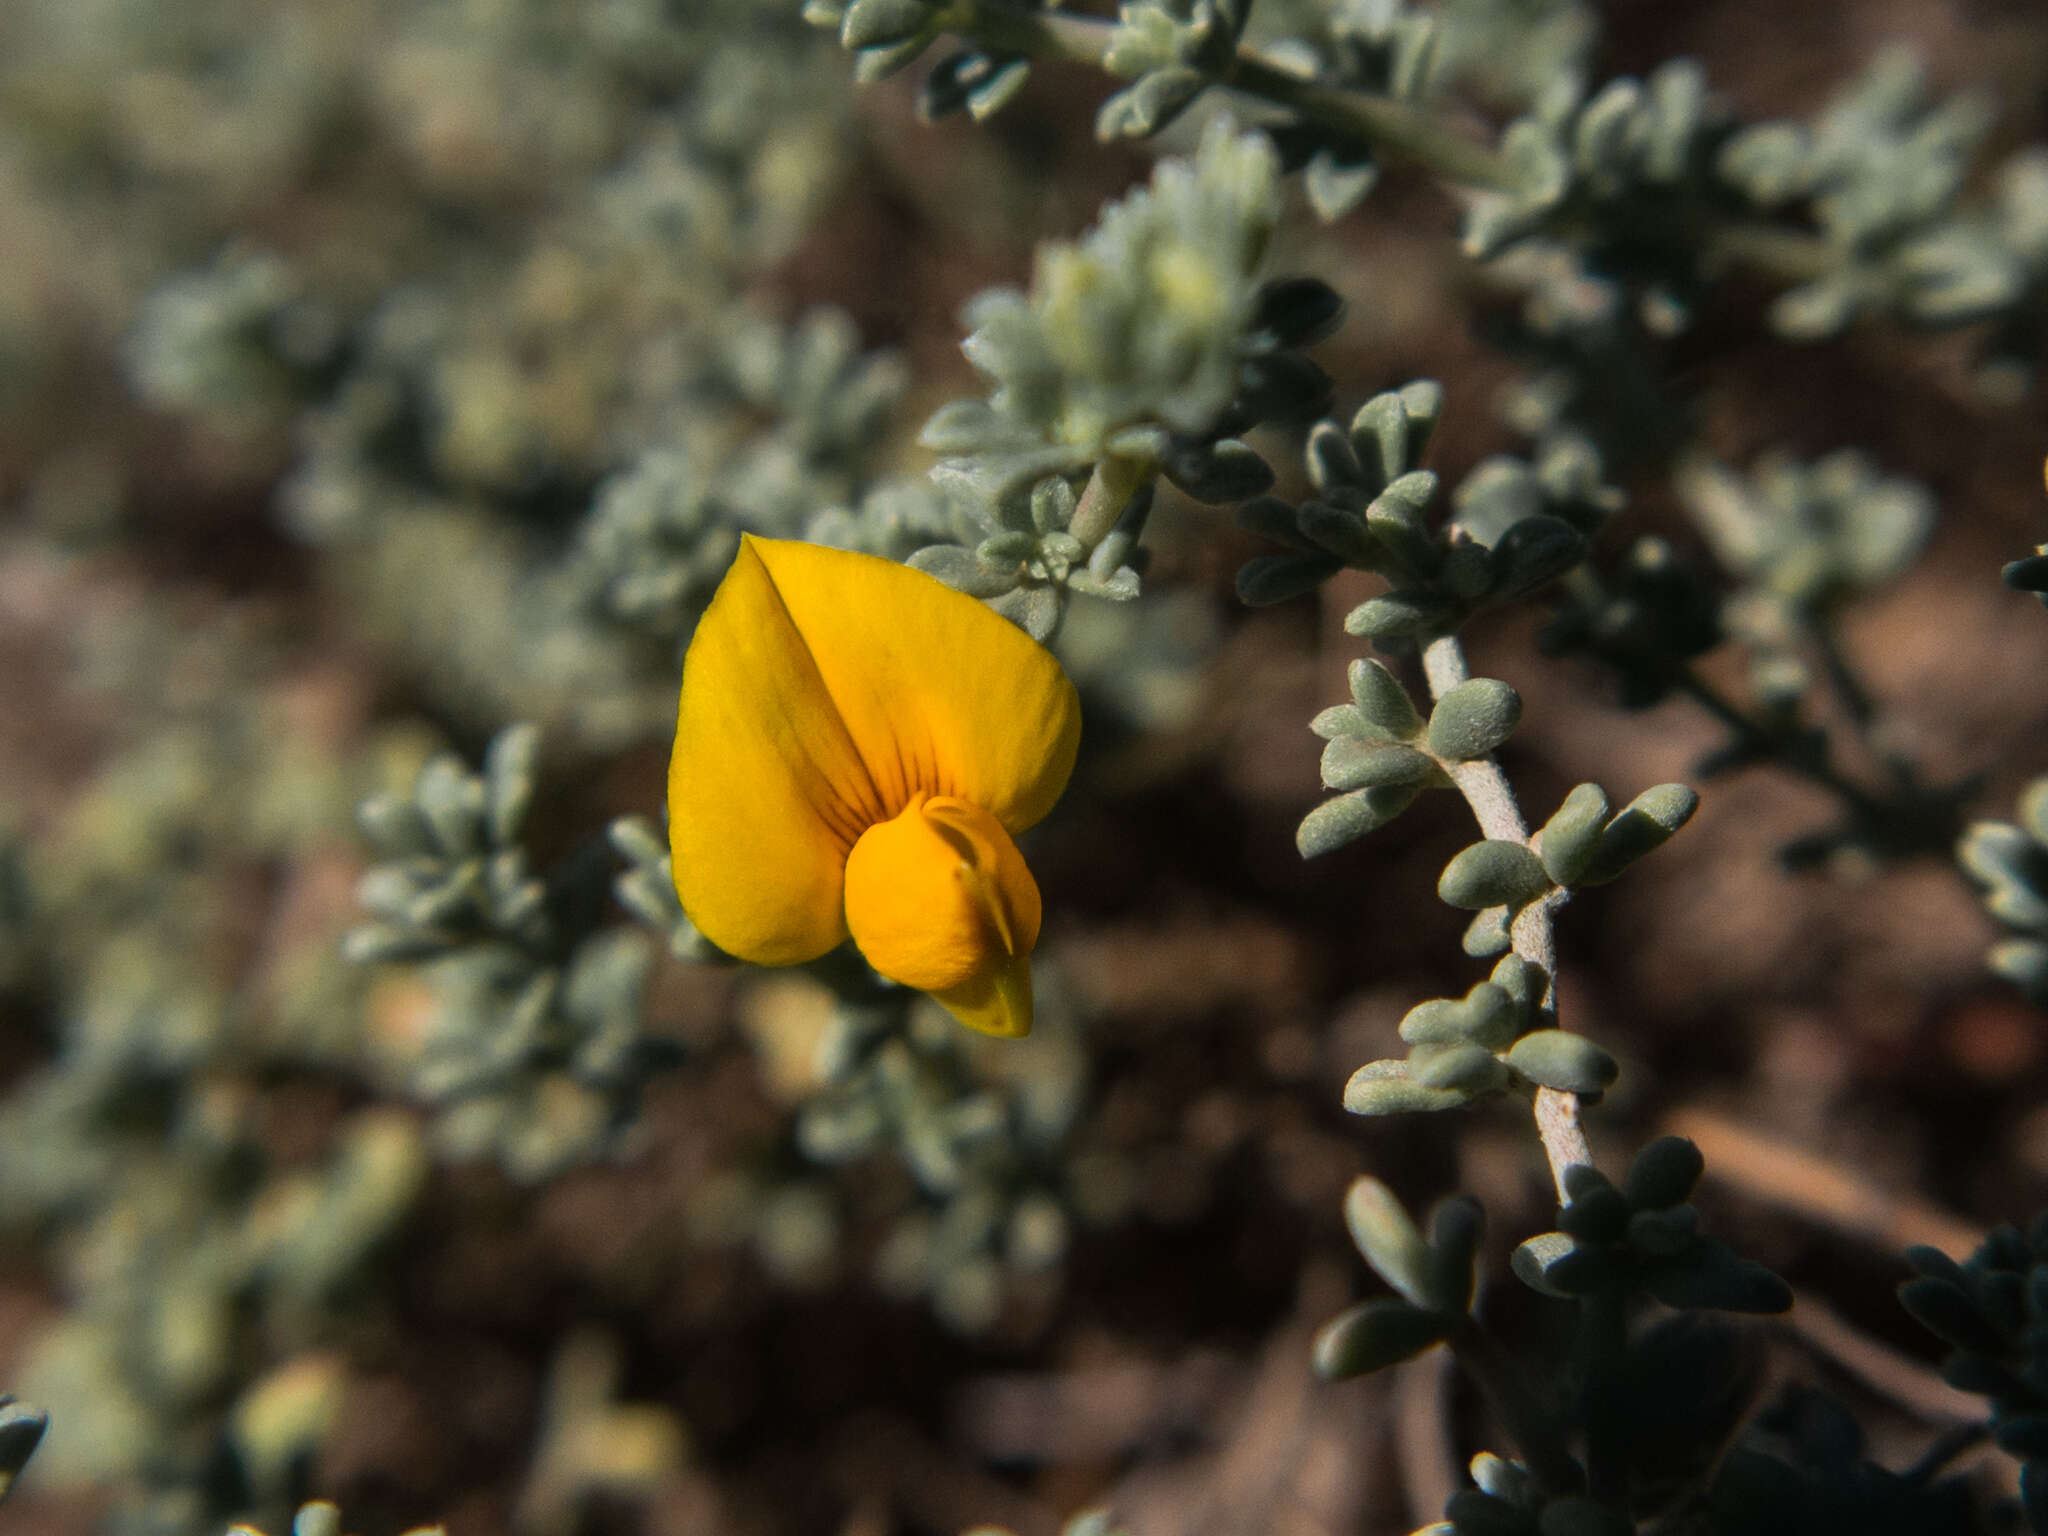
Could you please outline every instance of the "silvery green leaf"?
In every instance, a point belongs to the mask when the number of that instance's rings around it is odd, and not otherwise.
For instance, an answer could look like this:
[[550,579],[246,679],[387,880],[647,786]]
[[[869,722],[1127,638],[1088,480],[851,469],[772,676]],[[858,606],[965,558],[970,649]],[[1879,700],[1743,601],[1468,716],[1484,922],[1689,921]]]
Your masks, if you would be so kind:
[[1199,69],[1170,66],[1146,72],[1135,83],[1105,100],[1095,118],[1095,137],[1107,144],[1123,138],[1144,138],[1160,131],[1178,117],[1210,84],[1208,76]]
[[1474,761],[1488,756],[1507,740],[1521,717],[1521,697],[1511,685],[1497,679],[1473,678],[1447,691],[1434,706],[1428,724],[1428,750],[1445,761]]
[[976,121],[985,121],[1016,97],[1028,80],[1031,66],[1028,59],[1019,57],[1006,60],[997,67],[987,80],[970,91],[967,97],[968,110]]
[[1373,570],[1386,563],[1386,550],[1356,515],[1319,501],[1303,502],[1297,514],[1300,530],[1318,546],[1354,568]]
[[848,50],[861,50],[898,43],[920,32],[928,23],[930,15],[926,0],[852,0],[845,10],[841,24],[841,46]]
[[1509,125],[1501,141],[1501,153],[1518,202],[1525,209],[1544,209],[1560,201],[1570,184],[1570,167],[1567,155],[1550,130],[1532,119],[1522,118]]
[[1464,1106],[1471,1096],[1454,1089],[1429,1088],[1412,1081],[1406,1061],[1380,1060],[1361,1066],[1347,1082],[1343,1098],[1344,1107],[1348,1112],[1365,1115],[1439,1111]]
[[1302,553],[1318,554],[1318,546],[1300,533],[1296,510],[1291,504],[1275,496],[1256,496],[1238,505],[1233,518],[1243,528],[1271,540],[1285,544]]
[[1466,847],[1448,863],[1439,881],[1438,895],[1448,905],[1468,911],[1502,905],[1517,910],[1551,890],[1553,885],[1536,854],[1520,841],[1490,839]]
[[1487,1452],[1480,1452],[1471,1459],[1468,1470],[1473,1481],[1480,1490],[1497,1499],[1516,1505],[1529,1503],[1536,1489],[1534,1480],[1526,1468],[1518,1463],[1506,1460]]
[[1511,1079],[1508,1067],[1489,1048],[1469,1043],[1452,1042],[1417,1045],[1408,1055],[1409,1077],[1421,1087],[1433,1089],[1453,1089],[1470,1096],[1489,1094],[1505,1088]]
[[1412,803],[1417,792],[1411,788],[1379,788],[1359,790],[1322,803],[1305,817],[1297,832],[1297,845],[1303,859],[1314,858],[1334,850],[1386,824]]
[[1587,538],[1561,519],[1538,513],[1511,524],[1492,545],[1490,581],[1487,595],[1498,602],[1528,595],[1578,565],[1587,552]]
[[1565,1030],[1537,1030],[1516,1041],[1506,1053],[1506,1064],[1540,1086],[1583,1095],[1602,1093],[1618,1076],[1618,1067],[1611,1056],[1590,1040]]
[[1352,661],[1347,672],[1347,681],[1355,704],[1366,721],[1389,740],[1412,742],[1423,734],[1424,723],[1406,689],[1382,663],[1368,657]]
[[1418,524],[1437,491],[1438,478],[1433,471],[1411,470],[1392,478],[1374,500],[1370,510],[1379,515]]
[[1321,770],[1325,787],[1345,791],[1372,788],[1421,788],[1439,772],[1430,756],[1404,745],[1386,744],[1356,737],[1341,737],[1330,742],[1322,755]]
[[513,842],[524,819],[534,789],[540,742],[539,727],[530,723],[518,723],[499,732],[486,750],[483,775],[489,841],[500,848]]
[[1773,329],[1789,339],[1801,341],[1822,340],[1837,334],[1853,319],[1859,307],[1858,285],[1849,276],[1836,274],[1820,278],[1782,293],[1770,306],[1769,317]]
[[1642,89],[1638,82],[1624,78],[1608,82],[1582,109],[1573,128],[1573,163],[1578,173],[1599,185],[1604,182],[1607,190],[1618,190],[1625,184],[1630,137],[1641,109]]
[[1312,1347],[1315,1371],[1327,1380],[1344,1381],[1405,1361],[1448,1338],[1456,1322],[1452,1317],[1395,1300],[1385,1299],[1360,1304],[1342,1313],[1319,1331]]
[[1722,178],[1765,207],[1775,207],[1803,193],[1809,187],[1809,142],[1803,129],[1791,123],[1765,123],[1743,128],[1731,136],[1721,147],[1716,158],[1716,170]]
[[1069,574],[1066,586],[1073,592],[1106,600],[1121,602],[1133,600],[1140,594],[1141,582],[1138,572],[1132,566],[1122,565],[1106,578],[1098,578],[1086,569]]
[[924,51],[930,39],[921,31],[900,42],[862,49],[855,54],[854,75],[859,84],[874,84],[889,77],[909,65]]
[[1322,421],[1311,430],[1305,448],[1305,461],[1311,482],[1320,493],[1339,487],[1355,487],[1364,481],[1364,470],[1347,434],[1335,422]]
[[1042,643],[1051,635],[1059,619],[1062,601],[1059,589],[1048,585],[1019,587],[989,601],[990,607]]
[[957,545],[932,545],[914,552],[906,563],[913,568],[933,576],[955,590],[986,600],[1014,591],[1021,576],[1021,570],[996,570],[978,558],[976,552]]
[[1382,489],[1415,466],[1409,455],[1409,432],[1406,408],[1400,393],[1391,391],[1370,398],[1355,414],[1349,427],[1349,440],[1362,471],[1356,478],[1362,483]]
[[1475,958],[1489,958],[1503,954],[1510,949],[1512,941],[1510,925],[1512,916],[1511,910],[1503,905],[1484,909],[1475,915],[1462,937],[1461,946],[1466,954]]
[[1345,632],[1380,644],[1415,640],[1449,631],[1460,611],[1450,599],[1426,588],[1392,592],[1369,600],[1352,609],[1345,619]]
[[1689,1199],[1703,1171],[1704,1161],[1696,1145],[1685,1138],[1666,1136],[1655,1139],[1636,1154],[1625,1177],[1623,1191],[1632,1206],[1639,1210],[1660,1210],[1680,1205]]
[[1511,1269],[1524,1284],[1542,1294],[1568,1300],[1578,1292],[1560,1287],[1549,1276],[1550,1269],[1576,1252],[1576,1245],[1567,1234],[1553,1231],[1535,1236],[1518,1245],[1511,1253]]
[[1424,1289],[1429,1254],[1425,1239],[1389,1187],[1366,1175],[1352,1181],[1344,1200],[1344,1214],[1348,1230],[1362,1257],[1379,1277],[1417,1306],[1428,1304]]
[[997,62],[988,55],[973,49],[963,49],[950,54],[929,72],[919,91],[918,114],[925,123],[935,122],[966,108],[972,92],[990,82]]
[[1483,1230],[1483,1211],[1477,1200],[1469,1196],[1456,1196],[1441,1201],[1430,1214],[1429,1253],[1425,1288],[1431,1307],[1453,1315],[1465,1314],[1471,1305],[1476,1277],[1476,1261]]
[[1311,720],[1310,728],[1313,733],[1327,741],[1342,736],[1362,736],[1377,734],[1377,728],[1371,727],[1362,712],[1354,704],[1328,707]]
[[1538,842],[1539,854],[1547,871],[1560,886],[1572,886],[1582,877],[1594,857],[1600,834],[1609,820],[1610,800],[1599,785],[1588,782],[1576,786],[1542,828]]
[[1631,864],[1659,846],[1683,827],[1698,807],[1698,794],[1685,785],[1663,784],[1642,792],[1603,830],[1591,861],[1581,874],[1579,884],[1601,884],[1612,880]]
[[1491,550],[1454,534],[1445,549],[1436,573],[1436,581],[1447,594],[1463,603],[1475,603],[1489,592],[1494,584],[1494,563]]
[[373,964],[396,963],[426,959],[442,952],[446,942],[439,937],[422,935],[412,929],[379,923],[356,927],[344,936],[341,947],[343,958],[353,964]]
[[1252,606],[1266,606],[1284,602],[1313,590],[1341,567],[1341,562],[1329,555],[1288,554],[1255,557],[1239,570],[1235,584],[1237,594],[1242,601]]
[[430,760],[419,773],[414,790],[414,801],[427,824],[439,852],[450,858],[467,857],[482,851],[483,785],[465,771],[458,759],[443,753]]
[[407,858],[433,853],[436,845],[425,819],[412,801],[380,792],[366,798],[355,808],[358,824],[377,853],[386,858]]
[[1518,1010],[1509,992],[1489,980],[1478,983],[1461,999],[1437,998],[1414,1006],[1404,1017],[1399,1027],[1400,1039],[1411,1045],[1474,1044],[1494,1051],[1505,1047],[1514,1040]]
[[1644,178],[1653,183],[1671,184],[1680,181],[1688,171],[1692,147],[1706,119],[1708,100],[1704,73],[1696,61],[1682,58],[1668,61],[1652,73],[1647,86],[1650,100],[1647,129],[1640,148]]
[[1311,159],[1304,173],[1303,187],[1313,209],[1324,223],[1333,223],[1359,205],[1375,186],[1379,175],[1379,167],[1369,154],[1356,159],[1341,159],[1333,152],[1325,148]]
[[1163,469],[1169,480],[1195,500],[1212,504],[1240,501],[1261,495],[1273,484],[1273,473],[1263,459],[1246,444],[1232,439],[1224,439],[1168,456]]
[[1133,0],[1119,7],[1118,20],[1100,60],[1105,71],[1118,78],[1129,79],[1182,62],[1184,24],[1157,0]]
[[972,453],[992,445],[1007,445],[1016,439],[1017,427],[998,414],[985,400],[959,399],[940,407],[928,420],[919,435],[919,443],[940,453],[953,454]]
[[1493,985],[1500,987],[1510,998],[1514,1009],[1514,1026],[1518,1033],[1525,1020],[1542,1001],[1548,986],[1548,976],[1540,965],[1511,954],[1502,958],[1495,967],[1489,979]]

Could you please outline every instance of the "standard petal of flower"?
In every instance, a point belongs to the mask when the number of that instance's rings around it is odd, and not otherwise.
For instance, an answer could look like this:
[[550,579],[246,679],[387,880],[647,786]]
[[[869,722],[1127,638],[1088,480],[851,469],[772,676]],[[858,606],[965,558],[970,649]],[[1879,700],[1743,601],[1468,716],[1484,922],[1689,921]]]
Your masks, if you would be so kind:
[[1033,825],[1052,808],[1073,769],[1081,716],[1074,688],[1050,653],[1001,616],[921,572],[876,557],[804,543],[750,539],[773,580],[892,816],[919,793],[956,798],[985,809],[1013,834]]
[[847,855],[864,830],[888,813],[804,642],[753,543],[743,546],[695,632],[685,662],[669,790],[672,853],[678,895],[693,923],[716,945],[739,958],[765,965],[795,964],[823,954],[846,938],[842,875]]
[[966,1025],[993,1034],[1018,1037],[1028,1032],[1032,1017],[1029,958],[1041,924],[1041,898],[1030,872],[1001,824],[979,807],[944,797],[917,801],[898,816],[867,831],[854,847],[846,868],[846,914],[852,936],[869,963],[884,976],[928,992]]

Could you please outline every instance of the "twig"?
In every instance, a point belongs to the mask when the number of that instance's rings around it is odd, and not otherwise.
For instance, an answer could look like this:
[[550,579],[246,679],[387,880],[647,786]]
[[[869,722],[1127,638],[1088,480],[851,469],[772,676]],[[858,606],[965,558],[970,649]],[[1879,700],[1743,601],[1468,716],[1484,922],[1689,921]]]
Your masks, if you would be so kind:
[[[1213,82],[1288,108],[1332,131],[1332,136],[1410,160],[1450,180],[1483,188],[1506,189],[1513,185],[1502,156],[1493,147],[1477,139],[1449,114],[1361,90],[1319,84],[1249,49],[1239,49],[1225,74]],[[999,0],[962,0],[946,12],[947,29],[994,48],[1044,58],[1057,58],[1101,69],[1116,23],[1066,12],[1033,10]]]
[[[1445,766],[1488,839],[1529,843],[1529,833],[1512,788],[1493,756]],[[1593,1162],[1581,1125],[1578,1095],[1540,1087],[1535,1096],[1535,1118],[1560,1203],[1568,1203],[1565,1176],[1569,1167]],[[1556,1019],[1556,947],[1551,901],[1531,902],[1516,915],[1509,934],[1515,954],[1540,969],[1545,979],[1540,1009],[1551,1023]],[[1470,678],[1465,657],[1456,636],[1443,636],[1431,642],[1423,652],[1424,670],[1431,698],[1436,700]]]

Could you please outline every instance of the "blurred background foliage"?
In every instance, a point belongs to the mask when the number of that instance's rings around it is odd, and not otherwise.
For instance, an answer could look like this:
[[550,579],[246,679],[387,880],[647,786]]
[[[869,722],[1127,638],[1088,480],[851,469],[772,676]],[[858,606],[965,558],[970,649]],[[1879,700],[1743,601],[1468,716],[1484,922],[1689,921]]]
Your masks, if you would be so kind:
[[[1317,1385],[1310,1339],[1367,1281],[1345,1230],[1344,1189],[1369,1168],[1419,1208],[1455,1187],[1485,1200],[1484,1277],[1555,1215],[1540,1161],[1508,1109],[1380,1122],[1345,1115],[1344,1084],[1473,963],[1426,892],[1471,831],[1447,795],[1306,849],[1320,787],[1379,795],[1308,730],[1369,640],[1395,665],[1433,625],[1464,625],[1476,668],[1521,698],[1506,756],[1531,808],[1711,773],[1693,826],[1610,896],[1574,898],[1558,980],[1571,1025],[1620,1063],[1595,1150],[1679,1129],[1705,1149],[1711,1227],[1792,1282],[1801,1306],[1757,1341],[1769,1380],[1818,1381],[1860,1411],[1859,1454],[1892,1461],[1980,1410],[1934,1375],[1944,1347],[1891,1302],[1910,1242],[1965,1252],[2048,1193],[2048,1059],[2036,1005],[2048,970],[2042,613],[1996,574],[2041,539],[2039,370],[2048,322],[2048,30],[2025,0],[1828,4],[1308,0],[1126,7],[1107,72],[992,37],[863,88],[834,35],[757,0],[20,0],[0,21],[0,1379],[53,1418],[3,1517],[25,1531],[216,1532],[231,1518],[310,1536],[404,1531],[951,1531],[993,1520],[1028,1536],[1099,1500],[1132,1532],[1402,1531],[1434,1518],[1486,1428],[1428,1356],[1363,1384]],[[1031,850],[1048,901],[1037,1032],[1022,1045],[976,1039],[842,958],[772,976],[726,967],[674,908],[658,819],[680,652],[741,531],[819,539],[915,561],[1056,640],[1090,711],[1076,786]],[[1236,43],[1501,140],[1498,165],[1301,132],[1255,91],[1220,125],[1222,62]],[[882,76],[935,40],[931,6],[814,5]],[[1792,1399],[1767,1428],[1820,1466],[1847,1432]],[[1542,1335],[1527,1295],[1481,1285],[1499,1327]],[[2033,1272],[2017,1235],[1980,1268]]]

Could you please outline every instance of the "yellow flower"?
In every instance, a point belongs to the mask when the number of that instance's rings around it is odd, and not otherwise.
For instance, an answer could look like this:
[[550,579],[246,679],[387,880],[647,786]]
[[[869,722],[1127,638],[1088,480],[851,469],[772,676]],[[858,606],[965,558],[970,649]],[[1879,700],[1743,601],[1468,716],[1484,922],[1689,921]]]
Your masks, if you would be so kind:
[[978,602],[913,569],[865,554],[747,536],[699,625],[686,655],[669,785],[672,858],[678,895],[693,924],[724,951],[760,965],[789,965],[819,957],[851,936],[878,973],[929,993],[961,1022],[992,1035],[1023,1036],[1032,1022],[1029,958],[1041,925],[1040,893],[1012,838],[1048,813],[1069,778],[1079,742],[1079,700],[1056,660],[1025,634]]

